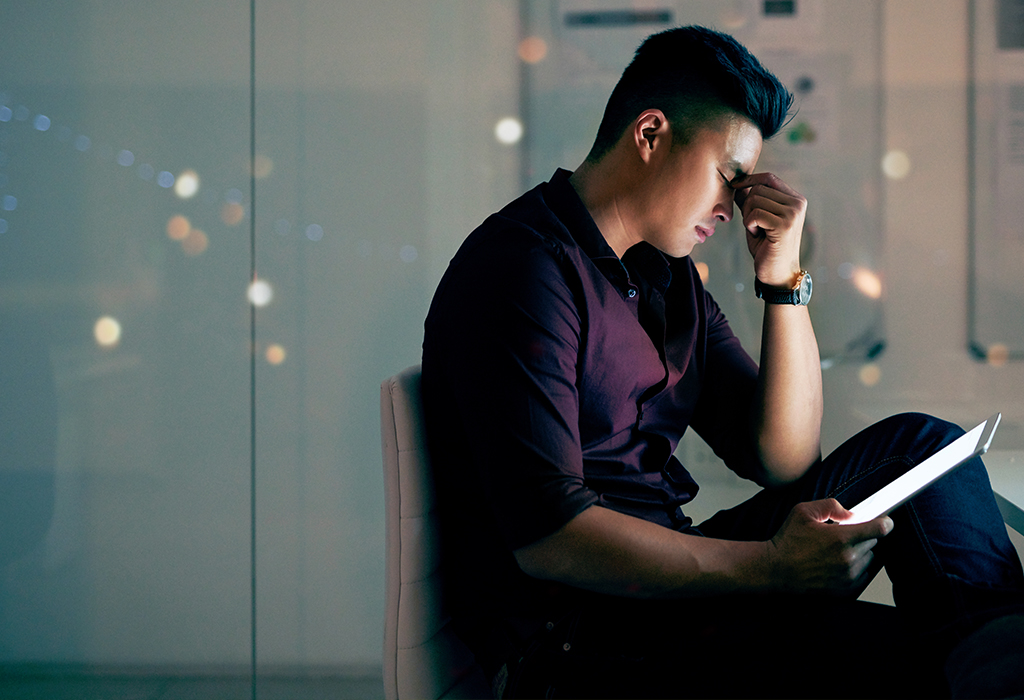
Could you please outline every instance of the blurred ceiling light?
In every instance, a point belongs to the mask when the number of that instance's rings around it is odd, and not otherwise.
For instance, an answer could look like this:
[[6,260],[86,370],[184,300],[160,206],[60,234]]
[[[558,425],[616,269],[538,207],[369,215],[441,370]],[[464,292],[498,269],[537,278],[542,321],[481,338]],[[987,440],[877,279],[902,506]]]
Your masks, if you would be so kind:
[[267,347],[265,355],[267,362],[272,365],[280,365],[285,361],[287,354],[284,348],[278,344],[272,344]]
[[221,209],[221,218],[224,223],[229,226],[234,226],[239,224],[244,219],[245,213],[244,207],[241,204],[233,202],[226,202]]
[[197,173],[193,170],[184,170],[177,178],[174,184],[175,193],[182,199],[188,199],[195,195],[199,188],[200,183]]
[[704,262],[696,262],[695,266],[702,282],[702,283],[707,284],[709,277],[709,266]]
[[879,299],[882,294],[882,282],[878,275],[872,271],[862,267],[858,267],[854,269],[851,279],[854,285],[860,292],[869,298],[874,299]]
[[192,257],[200,255],[207,250],[209,243],[209,237],[201,230],[195,229],[191,229],[186,236],[181,242],[182,249],[185,254]]
[[134,162],[134,154],[129,150],[125,149],[120,151],[117,156],[116,160],[118,164],[122,166],[127,167],[131,166]]
[[116,346],[119,342],[121,335],[121,325],[117,320],[109,316],[103,316],[96,321],[93,331],[95,340],[99,346],[106,348],[111,348]]
[[867,363],[860,368],[858,375],[860,382],[865,386],[871,387],[877,385],[881,378],[882,373],[880,367],[874,363]]
[[183,241],[188,235],[192,228],[189,219],[183,215],[174,215],[169,219],[166,227],[166,231],[169,238],[176,241]]
[[535,36],[531,36],[523,39],[518,46],[518,56],[525,62],[531,64],[535,64],[543,60],[546,56],[548,49],[546,42],[541,37]]
[[257,307],[263,307],[268,305],[273,297],[273,292],[272,288],[266,281],[257,279],[249,285],[247,296],[250,302]]
[[903,179],[909,175],[911,168],[911,162],[908,154],[900,150],[891,150],[883,156],[882,165],[882,169],[885,175],[891,179]]
[[523,135],[523,125],[519,119],[512,117],[505,117],[497,122],[495,129],[495,136],[500,143],[510,145],[519,142]]

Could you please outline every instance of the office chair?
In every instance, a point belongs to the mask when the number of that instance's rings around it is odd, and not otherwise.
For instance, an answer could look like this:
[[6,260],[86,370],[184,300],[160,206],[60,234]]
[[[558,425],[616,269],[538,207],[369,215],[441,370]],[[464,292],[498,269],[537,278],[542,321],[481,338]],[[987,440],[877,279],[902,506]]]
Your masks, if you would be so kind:
[[439,538],[432,472],[425,445],[420,388],[420,368],[417,364],[386,380],[381,384],[381,419],[385,498],[386,540],[385,584],[386,600],[383,661],[384,690],[387,700],[491,697],[491,690],[472,654],[453,631],[443,605],[441,576],[439,569]]

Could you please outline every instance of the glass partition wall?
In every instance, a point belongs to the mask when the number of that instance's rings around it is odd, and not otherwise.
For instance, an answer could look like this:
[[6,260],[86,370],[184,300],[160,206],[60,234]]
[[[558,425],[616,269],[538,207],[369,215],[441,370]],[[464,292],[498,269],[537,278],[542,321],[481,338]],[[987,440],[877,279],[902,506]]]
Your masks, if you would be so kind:
[[494,125],[515,111],[517,11],[514,3],[263,1],[126,3],[109,0],[50,0],[37,3],[0,2],[0,643],[0,667],[28,664],[93,669],[147,668],[244,674],[253,658],[266,671],[297,668],[379,676],[383,605],[383,499],[377,406],[380,380],[418,361],[425,308],[441,271],[469,226],[516,194],[516,147],[495,140]]
[[0,23],[0,193],[4,203],[0,239],[0,371],[3,375],[0,453],[0,547],[0,662],[38,661],[77,664],[245,664],[249,658],[249,317],[245,296],[248,267],[249,20],[246,2],[220,3],[215,10],[196,13],[188,3],[4,3]]

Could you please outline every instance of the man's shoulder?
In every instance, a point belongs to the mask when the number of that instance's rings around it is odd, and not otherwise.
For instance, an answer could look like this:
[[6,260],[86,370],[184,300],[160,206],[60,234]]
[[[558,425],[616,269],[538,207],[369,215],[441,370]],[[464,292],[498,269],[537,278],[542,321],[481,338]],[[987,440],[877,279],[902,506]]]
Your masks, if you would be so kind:
[[548,205],[541,186],[524,194],[484,220],[467,238],[460,248],[453,262],[473,259],[479,262],[488,259],[507,261],[513,259],[533,256],[538,253],[550,255],[562,259],[577,249],[577,244],[565,225]]

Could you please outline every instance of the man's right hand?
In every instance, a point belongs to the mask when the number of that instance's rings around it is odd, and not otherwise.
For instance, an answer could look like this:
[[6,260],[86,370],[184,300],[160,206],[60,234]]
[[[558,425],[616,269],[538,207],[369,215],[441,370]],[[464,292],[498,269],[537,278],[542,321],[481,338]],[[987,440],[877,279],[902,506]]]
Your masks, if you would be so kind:
[[816,591],[842,593],[853,590],[863,583],[862,578],[868,573],[873,554],[872,550],[880,538],[892,531],[894,522],[886,515],[858,525],[842,525],[852,514],[833,498],[795,505],[777,534],[767,542],[769,578],[783,590],[797,592]]

